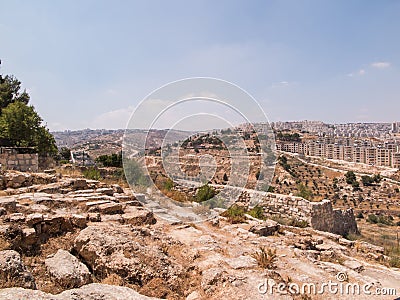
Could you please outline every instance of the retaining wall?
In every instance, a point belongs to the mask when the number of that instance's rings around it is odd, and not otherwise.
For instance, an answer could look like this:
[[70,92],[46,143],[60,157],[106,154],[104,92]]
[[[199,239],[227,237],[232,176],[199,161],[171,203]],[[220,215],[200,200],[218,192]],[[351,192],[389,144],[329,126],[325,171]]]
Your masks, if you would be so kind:
[[[330,200],[323,200],[320,202],[313,202],[300,197],[265,192],[247,189],[242,189],[231,186],[213,185],[217,190],[226,189],[236,191],[240,191],[241,194],[239,198],[239,202],[256,203],[263,208],[266,215],[279,217],[290,218],[307,221],[310,226],[317,230],[325,231],[345,236],[349,233],[357,233],[358,231],[356,220],[352,209],[340,210],[342,209],[334,209]],[[190,191],[194,195],[196,187],[185,187],[179,188],[179,185],[174,188],[187,192]]]
[[4,168],[10,170],[16,170],[24,172],[29,171],[33,172],[37,172],[38,170],[38,153],[22,154],[5,152],[0,154],[0,163],[3,169]]

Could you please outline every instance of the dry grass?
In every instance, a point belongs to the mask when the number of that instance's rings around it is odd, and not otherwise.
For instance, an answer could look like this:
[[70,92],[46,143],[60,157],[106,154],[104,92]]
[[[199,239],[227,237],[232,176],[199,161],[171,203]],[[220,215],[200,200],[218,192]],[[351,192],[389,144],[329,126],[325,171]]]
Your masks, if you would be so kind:
[[400,267],[400,227],[396,226],[392,226],[380,224],[373,224],[369,223],[364,220],[358,220],[358,226],[362,234],[358,239],[379,246],[383,247],[385,250],[385,254],[391,258],[385,263],[392,267]]
[[71,166],[65,167],[67,166],[60,166],[62,167],[57,167],[55,168],[56,172],[64,176],[70,177],[77,178],[83,177],[81,170],[78,168],[73,167],[75,166]]
[[258,264],[261,268],[267,269],[271,269],[275,268],[275,264],[277,257],[276,253],[276,249],[272,249],[263,247],[260,247],[259,251],[256,252],[252,254],[252,257],[256,259]]
[[0,251],[5,250],[6,250],[10,249],[11,245],[8,241],[1,237],[0,238]]
[[112,273],[102,280],[101,281],[102,284],[114,285],[119,286],[124,286],[125,284],[125,282],[123,278],[118,275],[114,273]]
[[66,290],[59,285],[58,285],[56,281],[52,280],[47,272],[44,262],[48,255],[56,253],[59,249],[63,249],[69,251],[73,248],[73,242],[76,237],[79,233],[79,231],[74,232],[69,232],[64,235],[50,238],[46,243],[40,246],[40,250],[36,255],[28,256],[22,253],[22,258],[25,264],[31,272],[35,279],[36,283],[38,289],[48,293],[56,294]]

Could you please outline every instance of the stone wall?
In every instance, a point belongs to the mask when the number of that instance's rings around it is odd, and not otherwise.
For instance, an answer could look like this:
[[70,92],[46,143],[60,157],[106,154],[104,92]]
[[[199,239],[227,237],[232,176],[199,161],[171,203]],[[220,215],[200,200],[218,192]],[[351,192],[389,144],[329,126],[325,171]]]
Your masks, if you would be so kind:
[[0,154],[0,163],[2,168],[10,170],[16,170],[26,172],[26,171],[37,172],[38,170],[38,153],[29,153],[21,154],[10,151],[5,151]]
[[343,210],[339,209],[334,209],[330,200],[323,200],[320,202],[312,202],[300,197],[269,193],[256,192],[252,195],[258,194],[260,202],[259,206],[263,207],[265,212],[267,215],[297,219],[306,221],[313,229],[339,234],[344,236],[350,233],[358,233],[357,224],[352,209]]
[[[212,185],[218,190],[226,189],[239,192],[240,194],[238,202],[243,203],[246,205],[250,203],[256,203],[264,209],[265,215],[272,217],[286,218],[295,219],[301,221],[305,221],[313,228],[317,230],[325,231],[345,236],[349,233],[358,233],[357,224],[352,209],[342,210],[338,209],[334,209],[330,200],[323,200],[320,202],[312,202],[300,197],[265,192],[248,189],[237,188],[232,186]],[[200,185],[187,186],[188,182],[185,182],[185,187],[178,185],[173,188],[195,196],[196,188]]]

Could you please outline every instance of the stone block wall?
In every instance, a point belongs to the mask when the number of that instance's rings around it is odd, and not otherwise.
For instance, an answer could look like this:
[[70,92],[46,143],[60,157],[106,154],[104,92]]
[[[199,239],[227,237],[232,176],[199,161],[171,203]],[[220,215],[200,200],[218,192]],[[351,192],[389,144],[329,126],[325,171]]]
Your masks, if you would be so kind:
[[[239,188],[231,186],[225,186],[210,184],[219,191],[227,188],[232,194],[240,195],[238,202],[243,202],[246,206],[250,203],[256,203],[263,208],[265,215],[273,217],[281,217],[306,221],[313,229],[339,234],[345,236],[349,233],[358,233],[357,224],[352,209],[343,210],[339,209],[334,209],[330,200],[323,200],[320,202],[313,202],[300,197]],[[174,188],[195,196],[196,189],[199,185],[194,185],[190,187],[179,185],[175,186]]]
[[4,153],[0,153],[0,163],[2,167],[2,168],[10,170],[16,170],[26,172],[26,171],[37,172],[38,170],[38,155],[37,153],[33,153],[21,154],[17,153],[3,152]]
[[354,214],[352,209],[343,210],[339,209],[334,209],[330,200],[324,200],[320,202],[312,202],[300,197],[281,195],[280,194],[264,193],[260,206],[262,206],[267,215],[277,215],[281,217],[287,217],[307,221],[312,228],[318,230],[325,231],[345,236],[350,233],[358,233],[358,229]]

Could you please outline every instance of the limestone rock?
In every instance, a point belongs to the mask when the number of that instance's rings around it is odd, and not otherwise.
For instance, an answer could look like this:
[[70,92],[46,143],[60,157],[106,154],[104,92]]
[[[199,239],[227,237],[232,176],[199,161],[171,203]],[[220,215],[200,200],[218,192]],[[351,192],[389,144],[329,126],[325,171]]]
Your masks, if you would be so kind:
[[[145,283],[154,278],[171,278],[179,275],[182,271],[182,267],[167,257],[160,247],[149,247],[148,244],[156,238],[151,235],[145,230],[126,225],[122,225],[115,223],[98,223],[89,226],[81,231],[74,241],[74,248],[77,252],[90,267],[96,276],[101,277],[108,273],[114,273],[130,281],[140,282]],[[163,236],[158,236],[157,241],[162,242]]]
[[156,220],[153,213],[143,208],[137,207],[129,207],[122,216],[123,222],[126,224],[136,225],[137,226],[147,224],[155,224]]
[[9,222],[16,223],[21,223],[25,221],[25,215],[21,213],[14,213],[9,215]]
[[0,207],[4,208],[7,212],[12,213],[10,212],[15,212],[16,208],[16,203],[17,205],[15,198],[11,197],[6,197],[8,198],[1,198],[0,201]]
[[98,211],[103,214],[113,214],[122,213],[122,205],[118,203],[105,203],[107,204],[102,204],[98,206]]
[[98,213],[88,213],[87,217],[90,222],[101,222],[101,215]]
[[117,184],[113,184],[112,187],[115,193],[121,194],[125,192],[123,191],[122,187]]
[[26,220],[27,225],[31,227],[43,221],[44,219],[42,214],[40,213],[35,213],[27,215]]
[[56,281],[63,287],[67,288],[78,287],[91,282],[91,275],[87,267],[82,263],[74,256],[67,251],[60,249],[51,257],[46,259],[45,262],[46,267],[51,277]]
[[229,259],[226,261],[231,268],[236,269],[240,269],[251,268],[257,266],[257,260],[252,257],[245,255],[243,255],[238,257],[230,259]]
[[0,252],[0,287],[2,282],[7,284],[7,281],[11,281],[13,286],[34,289],[36,288],[35,281],[31,273],[27,269],[23,263],[21,257],[19,253],[13,250],[4,250]]
[[78,214],[73,214],[71,217],[71,222],[73,226],[80,228],[85,228],[87,225],[87,221],[86,217]]
[[364,265],[359,262],[355,260],[345,260],[342,264],[350,269],[355,271],[359,273],[364,270]]
[[272,235],[279,230],[280,226],[279,223],[276,222],[272,220],[266,220],[265,222],[261,224],[257,224],[251,227],[249,231],[257,234],[261,236],[268,236]]
[[10,288],[0,289],[0,299],[5,300],[29,299],[36,300],[53,300],[58,299],[54,296],[38,290],[26,289],[19,287],[12,287],[14,288]]
[[0,299],[5,300],[27,299],[38,300],[100,300],[152,300],[157,300],[157,298],[148,297],[140,294],[134,290],[126,287],[112,285],[92,283],[75,289],[67,290],[57,295],[48,294],[40,291],[20,288],[12,288],[0,289]]
[[23,238],[24,238],[23,241],[26,246],[30,246],[36,244],[38,241],[38,237],[34,228],[24,228],[23,230],[22,228]]
[[223,269],[219,268],[213,268],[203,271],[202,275],[201,286],[204,290],[208,292],[212,292],[212,288],[217,285],[219,284],[217,283],[224,282],[227,278],[226,273]]
[[95,191],[97,192],[105,195],[112,196],[113,196],[114,192],[114,189],[110,188],[100,188]]

